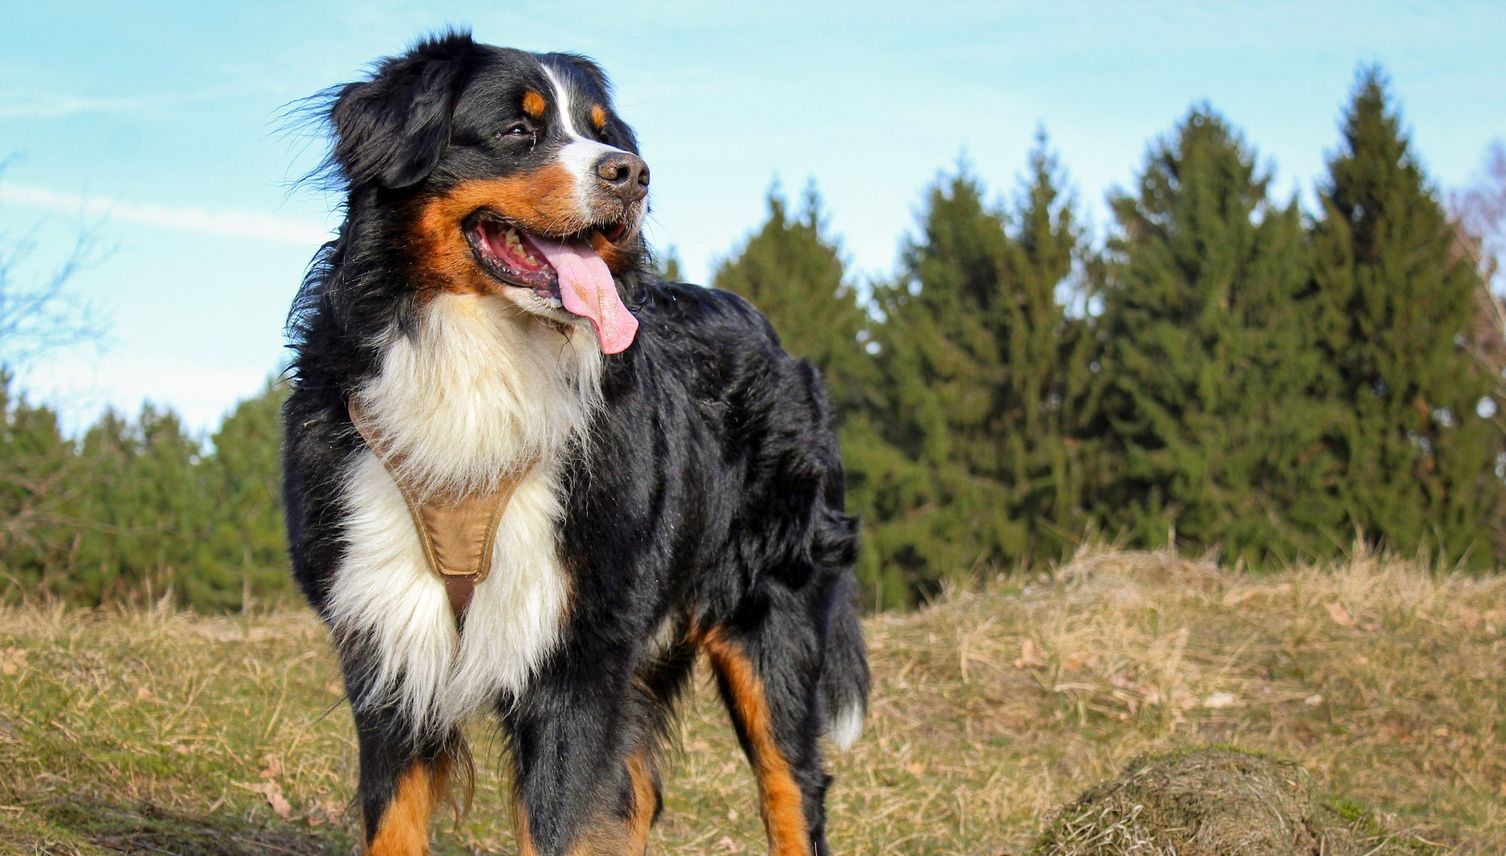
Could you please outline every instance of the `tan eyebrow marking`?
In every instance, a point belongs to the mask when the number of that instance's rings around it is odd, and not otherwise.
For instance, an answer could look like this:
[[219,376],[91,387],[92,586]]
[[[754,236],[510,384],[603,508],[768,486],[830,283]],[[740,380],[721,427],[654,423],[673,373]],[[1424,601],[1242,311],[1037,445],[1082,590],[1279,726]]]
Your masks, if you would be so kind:
[[532,90],[527,90],[523,96],[522,107],[525,113],[536,119],[542,116],[547,106],[545,98],[539,93]]
[[595,104],[591,107],[590,116],[591,120],[595,128],[599,131],[604,129],[606,122],[606,114],[604,108],[599,104]]

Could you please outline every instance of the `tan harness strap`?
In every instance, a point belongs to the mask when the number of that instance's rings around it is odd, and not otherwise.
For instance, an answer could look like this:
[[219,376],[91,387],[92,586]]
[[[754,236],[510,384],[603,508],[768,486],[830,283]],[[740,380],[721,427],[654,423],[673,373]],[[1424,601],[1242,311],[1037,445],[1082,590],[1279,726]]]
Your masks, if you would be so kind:
[[402,455],[389,451],[380,440],[375,425],[363,408],[353,401],[347,406],[353,426],[392,477],[408,507],[429,567],[443,582],[458,628],[463,628],[465,614],[473,596],[476,584],[484,580],[491,570],[496,534],[509,501],[532,465],[502,478],[493,490],[464,494],[442,492],[421,498],[417,491],[400,476]]

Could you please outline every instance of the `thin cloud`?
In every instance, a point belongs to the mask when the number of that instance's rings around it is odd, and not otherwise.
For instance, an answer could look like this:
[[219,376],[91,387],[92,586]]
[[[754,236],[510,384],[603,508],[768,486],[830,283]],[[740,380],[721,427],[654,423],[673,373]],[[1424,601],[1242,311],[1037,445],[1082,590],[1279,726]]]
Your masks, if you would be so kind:
[[[44,120],[94,114],[134,114],[139,118],[156,111],[178,109],[219,102],[230,103],[253,92],[265,93],[265,81],[256,81],[228,83],[185,90],[170,90],[122,95],[101,95],[59,92],[38,92],[31,88],[19,88],[12,84],[0,86],[0,120]],[[0,79],[6,76],[0,68]]]
[[24,96],[17,100],[0,100],[0,120],[63,118],[82,114],[101,113],[128,113],[140,111],[149,105],[149,99],[138,97],[63,96],[43,98]]
[[302,245],[322,243],[330,238],[330,231],[323,223],[275,216],[259,212],[235,210],[216,210],[121,201],[107,197],[65,193],[41,187],[0,182],[0,205],[17,205],[35,209],[76,215],[93,220],[102,219],[180,231]]

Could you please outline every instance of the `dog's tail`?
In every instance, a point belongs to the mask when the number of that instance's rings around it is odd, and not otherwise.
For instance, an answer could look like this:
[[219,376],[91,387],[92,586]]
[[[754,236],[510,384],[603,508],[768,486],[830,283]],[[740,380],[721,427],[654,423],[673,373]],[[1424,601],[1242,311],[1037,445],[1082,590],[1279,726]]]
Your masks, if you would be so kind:
[[840,749],[848,749],[859,738],[866,712],[870,681],[865,645],[858,612],[856,579],[851,570],[857,552],[858,530],[856,519],[840,513],[828,514],[817,540],[818,556],[827,563],[841,568],[832,591],[823,668],[818,684],[818,689],[824,734]]
[[860,737],[868,702],[870,675],[858,608],[858,586],[854,570],[861,544],[861,529],[858,517],[845,513],[845,483],[835,431],[831,429],[832,415],[818,371],[809,362],[802,362],[814,392],[812,398],[820,404],[824,428],[820,452],[826,470],[810,536],[810,560],[831,581],[827,609],[822,667],[816,688],[822,732],[839,749],[848,749]]
[[854,595],[855,581],[850,572],[842,576],[834,605],[823,670],[818,686],[825,735],[840,749],[846,750],[857,740],[862,730],[867,704],[870,679],[864,642]]

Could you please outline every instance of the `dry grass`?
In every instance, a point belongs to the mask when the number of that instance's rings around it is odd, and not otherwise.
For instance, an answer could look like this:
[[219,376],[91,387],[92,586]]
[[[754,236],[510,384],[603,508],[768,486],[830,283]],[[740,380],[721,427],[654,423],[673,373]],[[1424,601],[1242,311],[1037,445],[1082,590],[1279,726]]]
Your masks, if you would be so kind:
[[[1000,855],[1027,852],[1060,807],[1142,754],[1219,741],[1300,762],[1330,803],[1396,845],[1426,852],[1499,853],[1506,838],[1506,579],[1470,579],[1362,554],[1340,565],[1250,578],[1163,554],[1095,552],[1025,586],[1004,579],[977,592],[956,592],[919,614],[879,616],[868,623],[876,685],[868,731],[853,752],[835,759],[831,836],[837,853]],[[25,608],[0,610],[0,852],[347,853],[351,846],[355,746],[322,630],[306,613],[217,619],[161,612],[114,614]],[[684,753],[668,772],[665,814],[655,834],[654,852],[681,854],[748,853],[762,850],[752,782],[705,681],[684,728]],[[441,853],[511,852],[495,762],[497,741],[480,728],[475,735],[482,774],[474,812],[459,826],[440,823]]]
[[1208,747],[1137,759],[1120,777],[1095,787],[1057,813],[1030,856],[1290,856],[1295,853],[1328,856],[1410,856],[1441,850],[1414,836],[1393,834],[1382,827],[1371,812],[1356,804],[1319,795],[1306,771],[1294,762],[1233,748]]

